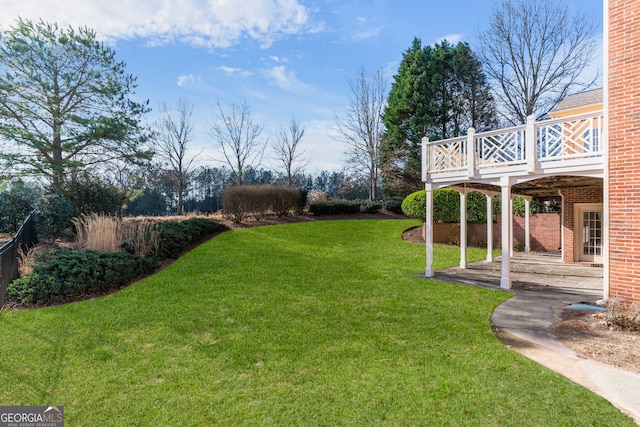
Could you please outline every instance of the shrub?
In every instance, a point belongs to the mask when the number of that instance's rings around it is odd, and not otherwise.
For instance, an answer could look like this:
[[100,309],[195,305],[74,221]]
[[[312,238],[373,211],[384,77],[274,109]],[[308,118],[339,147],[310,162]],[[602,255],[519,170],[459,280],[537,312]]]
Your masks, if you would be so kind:
[[402,212],[406,215],[412,217],[421,219],[424,221],[426,218],[426,194],[425,190],[420,190],[415,192],[408,195],[403,201],[401,205]]
[[351,214],[355,214],[361,212],[361,207],[360,202],[341,200],[332,200],[324,202],[311,203],[309,209],[315,215],[328,215]]
[[39,239],[46,240],[50,240],[71,235],[71,231],[73,212],[73,207],[70,201],[58,194],[52,193],[48,193],[38,200],[37,206],[36,225],[37,235]]
[[382,209],[383,205],[381,201],[374,201],[364,200],[358,203],[360,203],[360,208],[361,212],[368,213],[372,213],[370,214],[376,213]]
[[145,257],[159,254],[160,240],[159,232],[151,222],[130,222],[121,223],[120,244],[120,248],[132,254]]
[[308,201],[308,197],[309,193],[307,190],[299,189],[299,196],[294,207],[294,210],[296,214],[302,214],[306,208]]
[[[444,188],[435,190],[433,194],[433,218],[434,222],[447,223],[455,223],[460,221],[460,193],[452,189]],[[482,223],[486,222],[486,195],[476,192],[472,192],[467,195],[467,222],[472,223]],[[424,221],[426,217],[426,193],[424,189],[411,194],[405,198],[401,205],[403,213],[409,216],[422,219]]]
[[254,216],[258,220],[265,216],[270,210],[279,217],[285,216],[293,209],[301,203],[301,194],[300,190],[286,187],[282,187],[270,185],[253,185],[251,186],[236,186],[225,189],[222,195],[223,209],[226,216],[238,224],[250,216]]
[[0,232],[5,233],[16,233],[28,215],[35,207],[34,203],[37,196],[35,190],[20,186],[11,190],[0,193]]
[[61,190],[62,195],[71,202],[74,210],[74,216],[79,216],[83,214],[88,214],[97,213],[111,215],[115,215],[119,212],[121,201],[120,193],[118,189],[112,185],[102,181],[99,177],[93,176],[86,172],[75,173],[66,181],[64,186]]
[[321,190],[313,190],[309,192],[308,191],[307,200],[307,201],[309,205],[328,201],[327,196],[325,192]]
[[434,190],[433,197],[434,202],[433,213],[434,222],[449,223],[455,223],[460,221],[460,194],[455,190],[447,188]]
[[383,202],[383,206],[387,211],[398,214],[403,214],[402,207],[403,198],[399,197],[391,197],[386,199]]
[[297,189],[288,187],[284,187],[270,186],[269,191],[270,208],[278,218],[288,215],[291,210],[299,207],[301,203],[301,191]]
[[153,272],[158,266],[158,259],[137,257],[126,252],[106,253],[101,253],[93,251],[77,252],[61,249],[54,249],[35,254],[36,264],[33,268],[33,272],[12,282],[7,288],[7,298],[24,303],[42,305],[72,301],[87,295],[93,295],[103,293],[120,288],[129,284],[138,277]]
[[631,303],[619,298],[611,298],[606,301],[605,306],[606,310],[605,315],[605,322],[610,329],[617,330],[640,331],[640,306],[635,303]]
[[172,258],[176,258],[191,244],[199,240],[208,235],[229,229],[225,225],[216,221],[203,218],[192,218],[180,222],[174,221],[160,222],[154,227],[158,234],[159,244],[158,252],[161,257]]
[[487,210],[486,208],[487,198],[485,194],[474,191],[467,195],[467,222],[472,223],[487,223]]
[[222,193],[221,200],[222,198],[223,209],[224,215],[236,223],[240,223],[249,216],[253,207],[253,203],[250,195],[246,189],[247,186],[233,186],[225,189]]
[[255,186],[247,186],[242,190],[247,193],[249,205],[248,209],[250,214],[252,214],[257,221],[266,216],[270,208],[270,186],[262,185],[257,185]]

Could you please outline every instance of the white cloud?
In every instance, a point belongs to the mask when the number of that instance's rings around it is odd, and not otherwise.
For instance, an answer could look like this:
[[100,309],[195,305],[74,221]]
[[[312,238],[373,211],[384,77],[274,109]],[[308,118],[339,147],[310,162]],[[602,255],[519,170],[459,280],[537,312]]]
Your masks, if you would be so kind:
[[457,34],[453,33],[455,34],[448,34],[441,37],[436,40],[435,43],[439,43],[445,40],[447,40],[450,44],[455,45],[461,41],[464,36],[463,34]]
[[272,55],[272,56],[268,57],[273,61],[279,63],[286,63],[290,61],[286,58],[284,58]]
[[178,42],[191,45],[213,48],[230,47],[246,37],[257,40],[264,48],[288,34],[296,34],[306,31],[315,31],[308,26],[309,11],[296,0],[248,0],[240,2],[235,0],[183,0],[179,1],[159,0],[132,1],[128,0],[93,1],[81,0],[67,0],[63,2],[50,0],[32,0],[10,1],[3,0],[1,5],[0,26],[5,29],[13,25],[18,17],[35,21],[57,22],[61,27],[71,26],[75,27],[86,26],[95,30],[103,40],[111,41],[120,39],[147,38],[152,46]]
[[188,86],[197,81],[197,78],[192,74],[188,74],[190,75],[184,75],[178,76],[178,85],[179,87],[183,87]]
[[368,39],[374,37],[380,33],[382,31],[383,27],[381,26],[376,28],[364,31],[362,31],[355,33],[353,37],[356,41],[360,41]]
[[227,74],[227,75],[234,76],[234,75],[244,77],[248,77],[253,75],[254,73],[251,71],[239,68],[230,67],[226,66],[222,66],[218,68]]
[[294,71],[288,70],[285,66],[279,65],[273,67],[269,69],[264,69],[264,74],[272,83],[281,88],[290,91],[304,88],[307,86],[297,78]]

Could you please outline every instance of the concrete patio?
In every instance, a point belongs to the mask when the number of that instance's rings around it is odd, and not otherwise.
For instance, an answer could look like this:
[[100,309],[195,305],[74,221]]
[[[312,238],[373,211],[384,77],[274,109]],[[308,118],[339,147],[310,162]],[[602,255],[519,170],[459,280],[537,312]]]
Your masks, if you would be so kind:
[[[525,290],[530,291],[560,293],[576,297],[574,302],[589,302],[594,303],[603,297],[603,269],[598,267],[590,267],[579,265],[562,263],[559,254],[517,253],[511,260],[512,291],[516,292]],[[444,270],[436,271],[433,279],[441,281],[500,289],[501,267],[501,257],[496,257],[493,262],[482,261],[469,264],[466,269],[455,267]]]
[[491,263],[485,261],[469,264],[465,270],[457,267],[435,272],[434,280],[488,288],[512,293],[516,295],[495,309],[491,319],[495,334],[504,344],[527,357],[555,371],[605,398],[640,425],[640,376],[578,355],[558,342],[552,332],[552,325],[561,320],[562,311],[570,304],[585,302],[593,305],[603,297],[603,268],[563,264],[558,255],[528,254],[519,253],[511,261],[512,289],[506,290],[500,288],[501,264],[499,257]]

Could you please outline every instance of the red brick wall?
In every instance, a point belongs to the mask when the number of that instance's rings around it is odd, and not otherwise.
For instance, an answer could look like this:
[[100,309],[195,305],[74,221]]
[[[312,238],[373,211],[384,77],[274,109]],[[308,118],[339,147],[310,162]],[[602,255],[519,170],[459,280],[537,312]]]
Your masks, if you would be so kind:
[[636,0],[609,0],[608,15],[608,105],[609,167],[609,243],[609,274],[610,296],[640,301],[640,3]]
[[[532,251],[555,252],[560,249],[561,233],[560,214],[548,213],[550,214],[538,214],[530,216],[530,242]],[[458,223],[435,223],[434,228],[434,243],[459,244],[460,228]],[[467,240],[469,246],[486,246],[487,232],[486,224],[467,224]],[[524,248],[525,236],[525,217],[514,216],[514,237],[516,250]],[[501,222],[500,215],[497,215],[497,221],[493,225],[493,234],[494,248],[499,249],[501,238]]]
[[603,203],[603,187],[580,187],[582,188],[564,189],[562,191],[563,200],[564,222],[563,226],[564,230],[564,262],[569,263],[579,262],[574,257],[574,233],[575,223],[574,225],[575,212],[574,205],[577,203]]

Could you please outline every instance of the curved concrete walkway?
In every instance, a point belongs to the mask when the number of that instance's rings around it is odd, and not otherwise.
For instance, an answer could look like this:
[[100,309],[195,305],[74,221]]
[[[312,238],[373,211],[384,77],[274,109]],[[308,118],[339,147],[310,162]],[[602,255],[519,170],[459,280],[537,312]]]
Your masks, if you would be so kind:
[[[497,308],[492,315],[492,321],[497,337],[514,350],[602,396],[640,425],[640,375],[584,358],[560,344],[551,332],[551,325],[561,320],[561,314],[566,305],[582,302],[594,303],[602,297],[602,269],[561,264],[557,258],[531,255],[520,255],[515,258],[512,267],[512,290],[516,295]],[[499,263],[480,262],[472,264],[466,269],[454,268],[437,272],[434,279],[438,280],[499,289]]]

